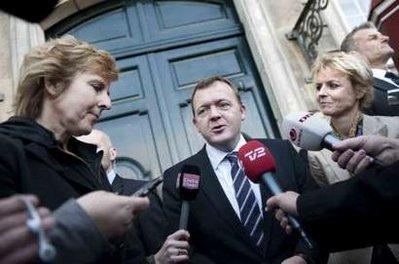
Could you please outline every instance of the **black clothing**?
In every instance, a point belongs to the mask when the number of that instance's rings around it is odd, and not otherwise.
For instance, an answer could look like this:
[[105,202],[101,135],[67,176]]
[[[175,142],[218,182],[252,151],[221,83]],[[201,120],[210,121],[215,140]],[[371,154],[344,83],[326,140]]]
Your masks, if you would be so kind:
[[71,137],[68,143],[68,149],[71,153],[62,150],[52,133],[31,119],[18,117],[13,117],[0,125],[0,149],[2,150],[0,154],[0,197],[6,197],[18,193],[30,193],[35,194],[39,197],[41,204],[53,210],[55,209],[70,198],[77,198],[92,191],[103,189],[99,181],[99,170],[89,161],[95,159],[96,155],[96,148],[92,145],[83,143]]
[[[150,201],[150,207],[146,210],[138,215],[134,220],[134,228],[127,235],[126,239],[127,243],[123,259],[123,263],[141,263],[145,262],[146,257],[153,255],[159,250],[166,239],[165,226],[166,221],[163,212],[161,200],[154,190],[147,195]],[[119,194],[128,196],[131,195],[141,188],[146,182],[146,181],[122,178],[117,174],[112,183],[113,190]]]
[[332,252],[364,247],[375,244],[392,243],[399,243],[399,215],[398,211],[399,205],[399,179],[398,175],[399,167],[399,162],[393,165],[385,168],[376,166],[353,178],[346,181],[340,182],[306,194],[300,195],[297,201],[297,205],[299,216],[307,232],[325,249]]
[[399,87],[395,85],[375,77],[373,78],[374,98],[371,106],[363,111],[366,114],[374,116],[399,116]]
[[[99,180],[101,168],[94,162],[97,158],[95,146],[81,142],[71,137],[68,142],[67,148],[69,152],[62,149],[51,131],[47,130],[32,119],[19,117],[13,117],[0,125],[0,197],[6,197],[18,193],[27,193],[37,195],[40,200],[40,204],[54,211],[70,198],[77,198],[92,191],[104,189]],[[97,263],[107,263],[120,261],[119,248],[117,252],[112,253],[112,256],[106,252],[98,259]]]

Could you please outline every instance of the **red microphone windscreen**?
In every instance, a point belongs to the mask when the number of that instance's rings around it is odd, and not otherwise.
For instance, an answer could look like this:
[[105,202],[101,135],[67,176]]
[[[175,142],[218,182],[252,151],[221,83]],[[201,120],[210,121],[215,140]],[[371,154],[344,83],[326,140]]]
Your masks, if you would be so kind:
[[238,157],[242,164],[244,169],[245,173],[250,180],[255,183],[258,183],[263,173],[270,172],[275,172],[275,161],[274,157],[268,148],[262,143],[256,140],[251,140],[244,145],[240,148],[238,153]]

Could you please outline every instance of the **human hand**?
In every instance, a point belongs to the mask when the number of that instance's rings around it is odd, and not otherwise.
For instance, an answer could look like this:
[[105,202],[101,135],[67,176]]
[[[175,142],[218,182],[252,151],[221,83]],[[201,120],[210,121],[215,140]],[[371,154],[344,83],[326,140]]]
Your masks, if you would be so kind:
[[298,255],[294,255],[296,256],[293,256],[284,260],[282,263],[283,264],[305,264],[308,262],[305,259]]
[[296,204],[299,194],[292,191],[288,191],[283,193],[273,196],[268,199],[266,203],[267,207],[266,206],[266,211],[270,212],[274,212],[276,218],[280,223],[283,229],[285,229],[286,233],[290,234],[292,232],[292,228],[287,217],[287,213],[291,215],[297,215],[297,208]]
[[369,167],[373,163],[374,159],[369,157],[369,155],[380,161],[384,166],[388,166],[399,160],[399,140],[380,136],[361,136],[355,138],[347,139],[333,146],[337,150],[332,154],[332,159],[337,162],[340,167],[356,174],[360,173]]
[[37,208],[39,201],[37,197],[32,195],[16,195],[9,198],[0,199],[0,263],[25,263],[34,261],[37,257],[39,252],[39,246],[37,238],[28,228],[26,224],[28,217],[26,206],[23,199],[29,202],[36,208],[41,220],[41,226],[45,232],[50,230],[54,225],[54,220],[50,212],[47,208],[41,207]]
[[189,260],[188,254],[189,246],[188,240],[190,236],[188,232],[182,229],[168,236],[162,247],[155,255],[155,261],[157,264],[176,263]]
[[141,211],[149,207],[149,198],[144,198],[124,196],[120,196],[111,192],[99,191],[95,192],[92,192],[81,197],[77,200],[78,204],[83,208],[90,217],[97,225],[101,232],[108,238],[119,236],[125,233],[131,225],[134,216]]

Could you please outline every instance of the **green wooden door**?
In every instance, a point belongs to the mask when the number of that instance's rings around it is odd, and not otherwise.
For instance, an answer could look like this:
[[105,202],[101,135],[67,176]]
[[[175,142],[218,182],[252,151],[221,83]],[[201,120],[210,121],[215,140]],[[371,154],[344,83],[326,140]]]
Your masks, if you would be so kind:
[[102,4],[68,19],[49,30],[48,36],[55,36],[69,33],[111,52],[115,57],[121,73],[120,80],[112,86],[111,95],[113,104],[112,109],[104,114],[97,127],[108,133],[118,150],[118,172],[125,177],[147,179],[158,176],[167,168],[198,151],[204,142],[193,126],[191,108],[189,99],[193,88],[199,79],[215,75],[222,75],[228,77],[238,86],[248,113],[243,128],[244,132],[253,137],[274,137],[277,129],[262,86],[260,82],[240,24],[230,1],[124,1]]

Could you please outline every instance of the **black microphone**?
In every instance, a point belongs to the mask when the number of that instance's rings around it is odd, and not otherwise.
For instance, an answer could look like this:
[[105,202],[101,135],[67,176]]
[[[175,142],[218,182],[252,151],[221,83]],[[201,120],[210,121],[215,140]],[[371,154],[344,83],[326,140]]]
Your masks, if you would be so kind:
[[[277,181],[275,180],[274,175],[276,170],[275,165],[275,160],[273,155],[265,145],[259,141],[255,140],[251,140],[244,145],[240,148],[238,153],[238,157],[242,164],[246,175],[252,182],[257,183],[261,182],[269,188],[273,195],[279,194],[283,192]],[[292,227],[301,235],[302,239],[305,244],[309,249],[313,249],[313,245],[311,241],[307,236],[297,219],[293,215],[288,215],[288,219]]]
[[181,212],[180,216],[179,229],[187,230],[188,217],[189,213],[189,201],[195,200],[197,196],[199,191],[200,179],[200,175],[201,175],[199,167],[192,165],[184,164],[178,176],[177,183],[180,196],[182,200],[182,205]]

